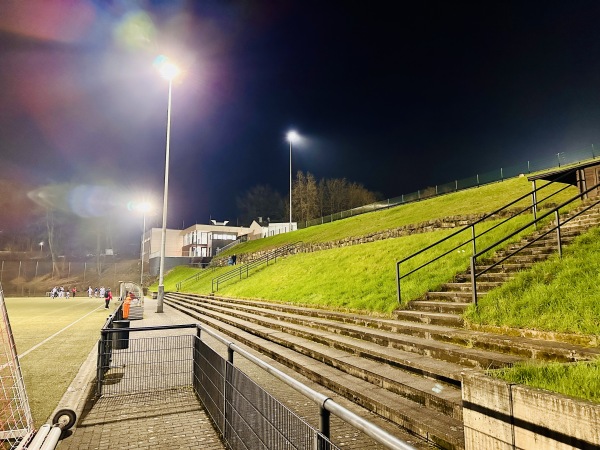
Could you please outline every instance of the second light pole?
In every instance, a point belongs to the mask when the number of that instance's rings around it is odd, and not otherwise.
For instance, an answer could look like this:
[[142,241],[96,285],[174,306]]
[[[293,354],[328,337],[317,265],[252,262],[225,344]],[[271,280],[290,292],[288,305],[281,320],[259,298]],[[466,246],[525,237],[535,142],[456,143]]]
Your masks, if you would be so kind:
[[287,139],[289,143],[290,162],[289,185],[289,231],[292,232],[292,144],[298,141],[299,137],[298,133],[292,130],[287,133]]
[[180,72],[179,68],[175,65],[169,62],[167,58],[163,57],[159,57],[155,63],[159,70],[162,77],[168,80],[168,94],[167,117],[166,140],[165,163],[164,188],[163,207],[161,242],[160,256],[159,275],[157,302],[157,313],[163,313],[164,286],[164,269],[166,245],[166,230],[167,218],[168,196],[168,188],[169,166],[171,116],[171,109],[172,87],[173,80]]

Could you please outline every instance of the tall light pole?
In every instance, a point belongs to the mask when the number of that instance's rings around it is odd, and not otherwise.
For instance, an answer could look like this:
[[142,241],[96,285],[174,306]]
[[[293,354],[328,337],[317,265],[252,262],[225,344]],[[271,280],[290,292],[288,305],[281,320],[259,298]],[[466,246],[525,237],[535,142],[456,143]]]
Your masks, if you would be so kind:
[[42,241],[39,243],[40,249],[40,254],[44,253],[43,252],[44,241]]
[[160,257],[158,290],[157,301],[157,313],[163,313],[164,286],[164,268],[166,245],[166,228],[167,218],[168,196],[169,160],[170,144],[171,111],[172,89],[172,84],[173,80],[180,72],[179,68],[175,65],[169,62],[165,56],[157,58],[156,64],[162,77],[168,80],[168,95],[167,114],[166,137],[165,164],[164,186],[163,207],[162,224]]
[[287,133],[287,139],[289,143],[290,162],[289,185],[289,231],[292,232],[292,146],[293,142],[298,142],[299,136],[297,132],[292,130]]

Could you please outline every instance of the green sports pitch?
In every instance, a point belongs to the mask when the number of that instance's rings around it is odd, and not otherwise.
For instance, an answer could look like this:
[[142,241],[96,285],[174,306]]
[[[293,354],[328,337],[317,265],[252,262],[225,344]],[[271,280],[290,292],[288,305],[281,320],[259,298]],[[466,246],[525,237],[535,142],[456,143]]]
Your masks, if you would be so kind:
[[72,298],[26,297],[11,297],[5,298],[9,318],[14,338],[36,429],[47,421],[90,352],[95,347],[100,335],[100,331],[109,314],[117,306],[117,302],[112,302],[110,310],[104,309],[104,299],[83,296]]

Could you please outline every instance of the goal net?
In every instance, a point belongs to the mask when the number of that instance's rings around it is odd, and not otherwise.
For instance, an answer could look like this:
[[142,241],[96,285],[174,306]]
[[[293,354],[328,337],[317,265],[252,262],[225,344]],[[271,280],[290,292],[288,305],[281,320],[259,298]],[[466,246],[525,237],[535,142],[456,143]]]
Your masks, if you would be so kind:
[[34,429],[32,416],[30,408],[13,336],[7,312],[2,286],[0,285],[0,408],[0,449],[15,449],[23,446],[32,437]]

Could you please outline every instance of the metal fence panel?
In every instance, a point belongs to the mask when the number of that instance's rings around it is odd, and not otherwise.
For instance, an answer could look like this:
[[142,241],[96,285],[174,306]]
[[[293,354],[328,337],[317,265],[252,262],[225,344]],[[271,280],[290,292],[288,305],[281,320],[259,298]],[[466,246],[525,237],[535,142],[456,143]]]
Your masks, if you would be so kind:
[[205,343],[199,338],[195,340],[194,357],[194,389],[197,395],[220,432],[224,436],[225,424],[225,413],[224,409],[225,401],[225,381],[226,361]]
[[304,450],[329,449],[334,450],[338,448],[324,437],[321,433],[272,396],[242,372],[231,364],[227,362],[226,406],[225,414],[226,422],[224,438],[229,448],[236,450],[250,449],[254,450],[267,449],[297,449]]
[[109,365],[102,368],[104,373],[102,391],[102,395],[119,395],[176,388],[193,386],[193,361],[194,335],[188,335],[130,339],[123,335],[123,331],[111,331],[112,339],[112,352],[110,357],[102,356],[99,360],[105,364],[110,361]]

